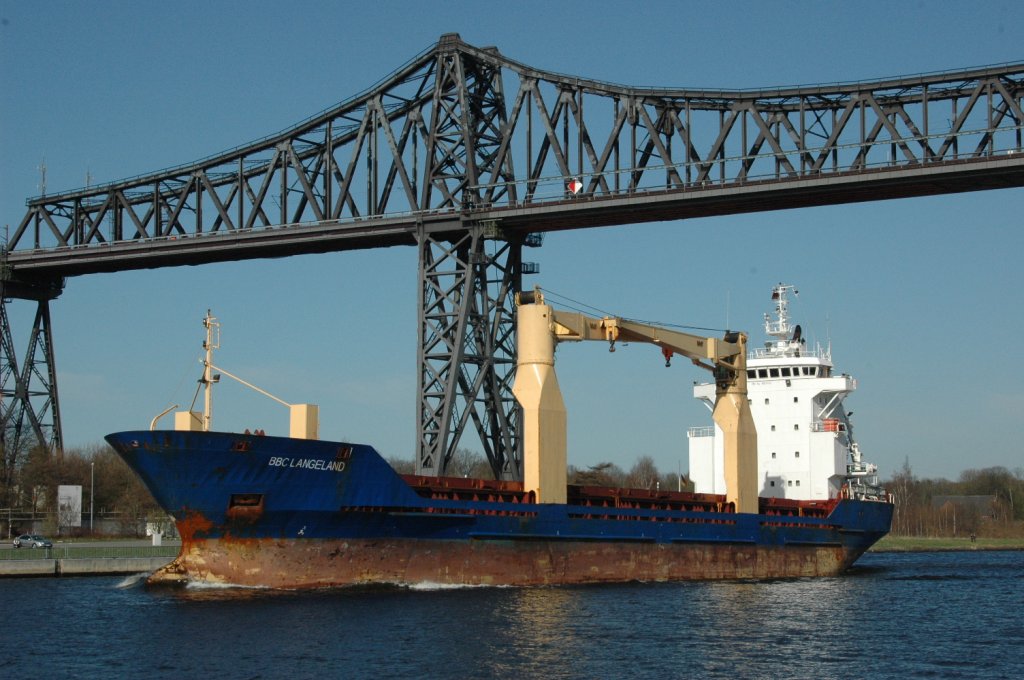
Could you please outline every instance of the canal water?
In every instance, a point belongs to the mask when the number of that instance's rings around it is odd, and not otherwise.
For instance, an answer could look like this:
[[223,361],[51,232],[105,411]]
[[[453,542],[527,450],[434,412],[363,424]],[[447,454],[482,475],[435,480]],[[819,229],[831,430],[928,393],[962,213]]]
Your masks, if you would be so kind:
[[28,578],[0,580],[4,628],[0,641],[0,677],[12,678],[456,678],[1024,678],[1024,551],[865,554],[851,573],[837,578],[741,582],[671,583],[538,588],[357,588],[311,592],[200,588],[174,590],[146,588],[139,577]]

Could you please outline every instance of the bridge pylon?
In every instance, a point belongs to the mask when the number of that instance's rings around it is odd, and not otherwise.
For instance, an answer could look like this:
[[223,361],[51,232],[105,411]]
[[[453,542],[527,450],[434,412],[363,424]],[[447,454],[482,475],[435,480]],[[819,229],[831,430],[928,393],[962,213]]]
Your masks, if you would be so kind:
[[[24,455],[32,448],[41,445],[53,451],[62,451],[63,441],[54,356],[54,350],[49,302],[59,296],[64,286],[64,279],[48,279],[36,281],[18,280],[11,277],[9,268],[4,265],[0,281],[0,448],[2,452],[4,481],[11,483],[11,475]],[[23,360],[19,362],[15,347],[7,306],[17,299],[36,303],[36,310]]]
[[474,428],[496,479],[517,480],[523,478],[519,436],[520,410],[511,390],[516,365],[514,296],[522,289],[522,240],[503,240],[493,224],[476,224],[455,233],[432,233],[421,227],[418,233],[419,265],[419,342],[420,391],[417,403],[418,447],[416,470],[420,475],[444,476],[467,430]]

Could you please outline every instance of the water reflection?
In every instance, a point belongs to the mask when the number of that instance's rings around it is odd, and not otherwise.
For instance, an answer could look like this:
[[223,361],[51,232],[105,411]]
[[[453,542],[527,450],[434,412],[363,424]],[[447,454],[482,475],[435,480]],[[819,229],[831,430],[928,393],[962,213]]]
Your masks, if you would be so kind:
[[576,589],[564,588],[517,588],[504,590],[495,601],[495,626],[488,650],[481,658],[480,671],[498,676],[507,676],[517,669],[522,669],[524,664],[538,668],[558,669],[564,667],[566,658],[573,658],[581,652],[580,641],[577,637],[577,627],[580,616],[580,595]]
[[[115,577],[0,580],[0,590],[11,625],[4,640],[7,650],[31,649],[39,664],[33,668],[13,664],[17,654],[0,655],[0,677],[330,677],[585,678],[764,677],[1024,677],[1024,587],[1024,552],[994,554],[866,555],[854,573],[837,578],[747,582],[632,584],[554,588],[475,588],[427,591],[398,588],[357,588],[296,592],[243,589],[147,589],[140,580]],[[62,644],[38,644],[43,637]]]

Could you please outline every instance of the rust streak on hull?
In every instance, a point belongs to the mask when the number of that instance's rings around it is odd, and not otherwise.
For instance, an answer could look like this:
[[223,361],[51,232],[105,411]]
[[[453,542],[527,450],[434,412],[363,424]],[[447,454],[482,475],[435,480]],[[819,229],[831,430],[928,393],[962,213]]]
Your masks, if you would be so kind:
[[289,540],[258,540],[214,539],[187,542],[176,560],[149,577],[152,584],[218,583],[246,586],[300,589],[375,583],[406,584],[512,585],[519,586],[637,581],[786,578],[837,575],[846,569],[861,554],[840,546],[796,546],[714,545],[486,540],[462,541],[363,539]]

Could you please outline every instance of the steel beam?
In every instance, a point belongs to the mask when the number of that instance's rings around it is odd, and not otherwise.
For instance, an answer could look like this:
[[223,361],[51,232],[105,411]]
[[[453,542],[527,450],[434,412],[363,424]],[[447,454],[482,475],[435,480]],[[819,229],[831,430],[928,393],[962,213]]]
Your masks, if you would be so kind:
[[[49,304],[61,291],[63,282],[45,282],[39,285],[0,279],[0,448],[3,460],[3,475],[9,489],[16,468],[31,449],[37,446],[43,446],[55,451],[62,450],[63,444]],[[7,309],[14,296],[36,302],[36,310],[23,361],[19,362]]]
[[[225,236],[249,242],[254,233],[266,236],[263,247],[240,251],[237,259],[412,242],[415,222],[423,216],[455,217],[467,212],[520,208],[562,201],[569,178],[583,182],[577,198],[602,201],[666,195],[662,220],[690,214],[668,209],[681,195],[713,186],[741,191],[753,182],[790,195],[793,182],[814,182],[833,176],[862,174],[891,195],[921,195],[931,168],[966,169],[962,164],[1024,155],[1024,63],[856,83],[743,91],[703,91],[625,86],[538,70],[505,57],[493,48],[475,48],[451,33],[374,88],[272,137],[165,172],[32,199],[8,244],[13,252],[59,251],[79,274],[89,269],[73,263],[96,257],[108,259],[108,272],[124,266],[167,266],[166,252],[140,259],[133,253],[99,253],[115,245],[169,243],[179,260],[209,261],[211,250],[186,245],[189,239]],[[315,237],[324,226],[334,235],[364,232],[364,238],[334,238],[320,244]],[[992,186],[1021,186],[1020,173],[997,180]],[[921,182],[894,181],[895,172],[920,176]],[[405,228],[405,241],[389,229],[398,224]],[[954,181],[934,191],[959,191]]]
[[451,241],[422,230],[419,236],[419,344],[420,391],[417,403],[418,443],[417,474],[442,476],[468,429],[474,429],[496,479],[521,480],[522,468],[518,434],[519,408],[511,392],[516,360],[514,337],[514,297],[521,289],[521,244],[499,240],[482,225],[473,225]]

